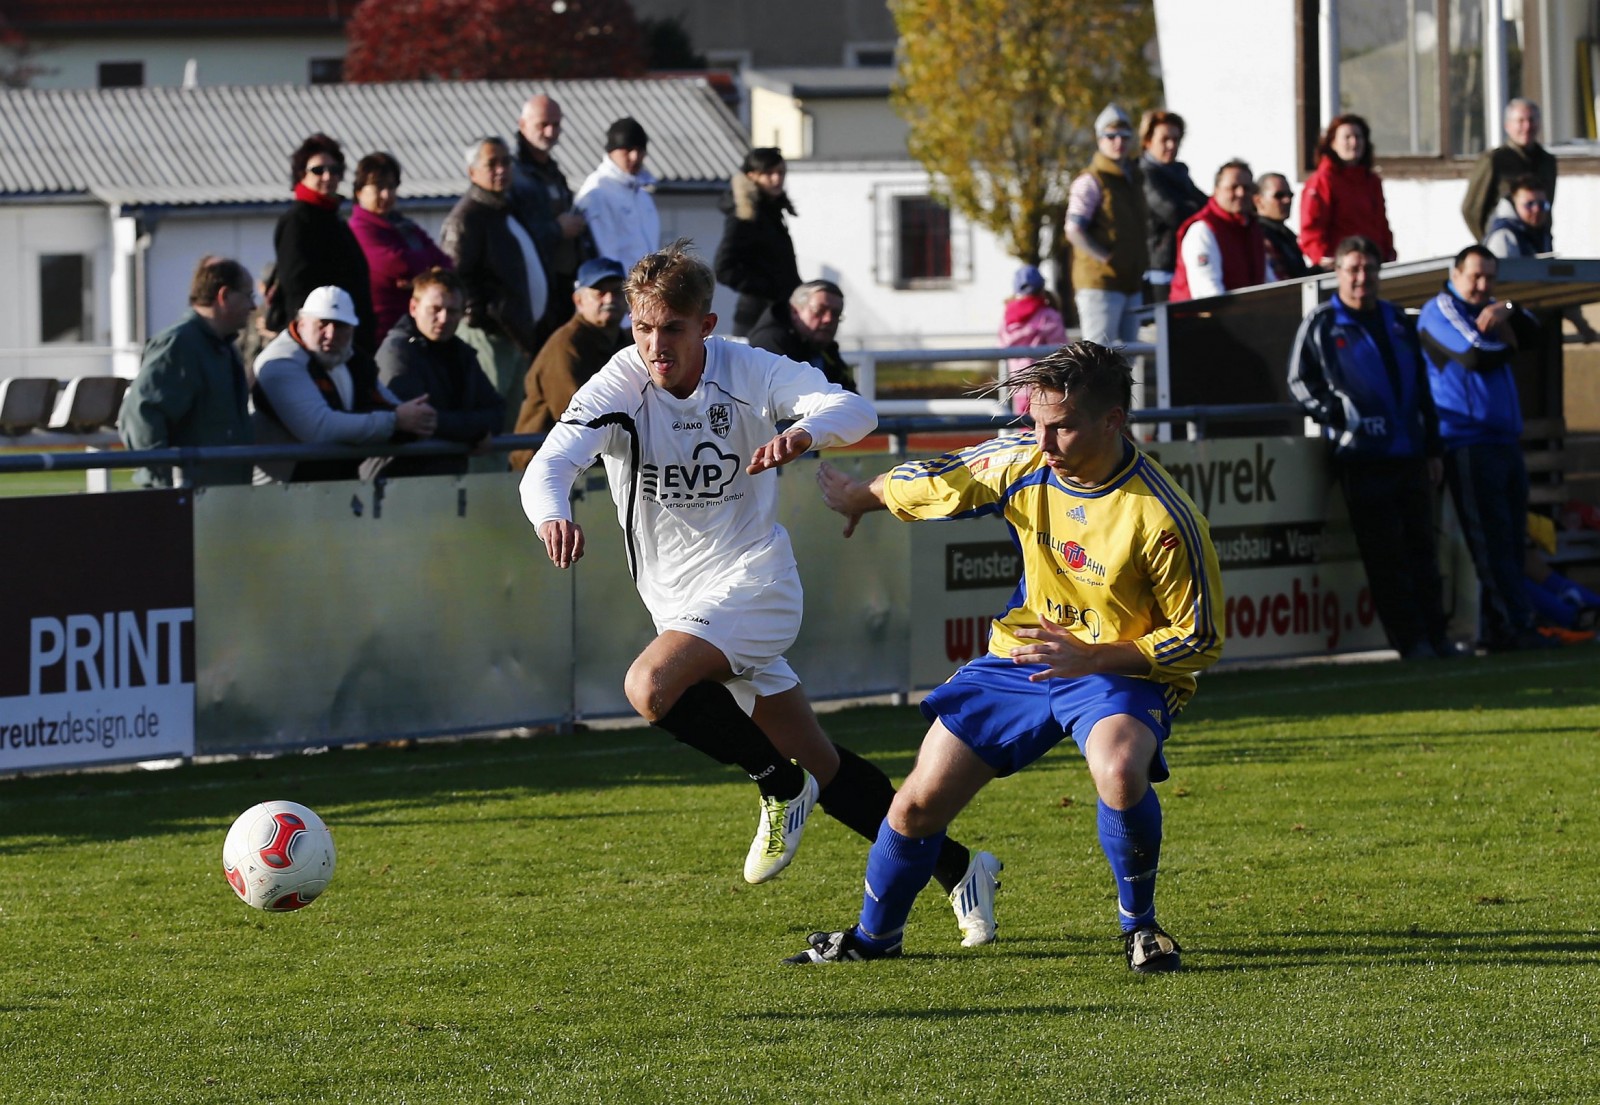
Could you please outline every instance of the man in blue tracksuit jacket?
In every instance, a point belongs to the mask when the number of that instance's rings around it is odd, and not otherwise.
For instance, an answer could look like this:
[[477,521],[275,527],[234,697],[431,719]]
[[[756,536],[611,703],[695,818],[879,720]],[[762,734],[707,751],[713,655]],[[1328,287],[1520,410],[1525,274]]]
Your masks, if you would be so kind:
[[1381,256],[1374,242],[1355,235],[1340,242],[1335,252],[1337,295],[1313,310],[1301,323],[1289,362],[1289,389],[1333,445],[1335,467],[1367,574],[1373,604],[1393,647],[1408,659],[1452,656],[1445,633],[1431,491],[1442,479],[1437,419],[1414,326],[1402,310],[1378,298]]
[[1523,416],[1511,362],[1518,345],[1513,325],[1531,329],[1533,320],[1492,296],[1498,261],[1486,246],[1472,244],[1457,255],[1444,289],[1420,312],[1419,334],[1428,364],[1428,377],[1443,440],[1445,472],[1482,589],[1484,645],[1492,650],[1538,647],[1548,642],[1533,630],[1534,614],[1524,588],[1524,538],[1528,500],[1528,479],[1520,442]]

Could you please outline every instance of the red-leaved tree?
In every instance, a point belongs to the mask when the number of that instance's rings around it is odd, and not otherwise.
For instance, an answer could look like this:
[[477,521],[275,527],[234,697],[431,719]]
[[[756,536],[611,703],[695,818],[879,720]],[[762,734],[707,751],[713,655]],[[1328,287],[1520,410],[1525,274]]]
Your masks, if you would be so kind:
[[551,78],[574,79],[641,76],[646,70],[644,39],[628,0],[362,0],[346,26],[348,48],[344,68],[345,80],[359,82]]

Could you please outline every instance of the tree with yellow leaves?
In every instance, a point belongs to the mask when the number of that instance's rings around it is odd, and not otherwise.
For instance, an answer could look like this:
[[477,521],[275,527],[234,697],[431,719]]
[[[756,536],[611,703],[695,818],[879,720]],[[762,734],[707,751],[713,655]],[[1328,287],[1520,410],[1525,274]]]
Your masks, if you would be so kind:
[[1087,165],[1095,149],[1091,123],[1106,102],[1117,101],[1134,118],[1157,99],[1159,87],[1144,52],[1155,36],[1152,0],[889,0],[900,36],[899,82],[892,98],[897,111],[909,123],[909,151],[931,174],[938,197],[996,235],[1021,262],[1038,263],[1043,229],[1060,232],[1070,178]]

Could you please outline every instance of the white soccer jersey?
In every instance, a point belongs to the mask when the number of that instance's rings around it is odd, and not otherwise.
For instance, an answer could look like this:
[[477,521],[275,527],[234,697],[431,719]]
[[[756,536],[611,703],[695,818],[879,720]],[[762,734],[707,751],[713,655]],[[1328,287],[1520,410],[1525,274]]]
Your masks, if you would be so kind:
[[777,522],[777,473],[772,469],[751,477],[745,470],[755,450],[775,437],[777,420],[792,419],[812,436],[815,449],[851,444],[876,428],[876,415],[869,401],[826,380],[819,370],[763,350],[713,337],[706,340],[706,367],[696,390],[682,401],[654,384],[635,346],[622,351],[580,388],[524,474],[519,488],[525,512],[535,527],[554,519],[571,519],[569,490],[597,456],[603,460],[627,545],[630,573],[658,626],[717,586],[728,575],[794,570],[794,559],[787,534]]

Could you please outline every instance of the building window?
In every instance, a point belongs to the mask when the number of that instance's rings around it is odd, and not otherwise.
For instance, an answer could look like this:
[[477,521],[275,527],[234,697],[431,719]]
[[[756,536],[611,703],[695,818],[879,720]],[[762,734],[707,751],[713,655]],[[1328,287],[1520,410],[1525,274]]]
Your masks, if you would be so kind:
[[313,85],[332,84],[343,83],[343,59],[339,57],[333,58],[313,58],[309,60],[309,83]]
[[909,289],[949,288],[972,280],[971,231],[967,220],[930,196],[926,182],[914,183],[880,184],[874,188],[874,220],[877,243],[875,273],[878,283]]
[[874,42],[846,43],[844,50],[844,63],[846,67],[877,68],[893,67],[896,63],[896,43],[892,42]]
[[[1486,0],[1337,0],[1338,66],[1338,106],[1327,115],[1352,113],[1364,116],[1372,130],[1373,146],[1379,157],[1473,158],[1484,150],[1504,102],[1525,93],[1525,85],[1537,85],[1536,73],[1525,73],[1525,45],[1530,28],[1524,3],[1504,3],[1500,28],[1504,51],[1494,49]],[[1302,0],[1302,25],[1314,28],[1317,20],[1315,0]],[[1316,51],[1308,51],[1308,94],[1316,96]],[[1486,103],[1497,84],[1501,87],[1497,105]]]
[[949,209],[926,196],[900,197],[896,205],[897,238],[898,242],[896,282],[907,286],[930,281],[948,281],[952,274],[951,227]]
[[78,254],[43,254],[39,256],[40,343],[88,343],[93,333],[92,302],[92,264],[89,256]]
[[98,62],[97,80],[99,88],[132,88],[143,87],[145,83],[144,65],[143,61]]

